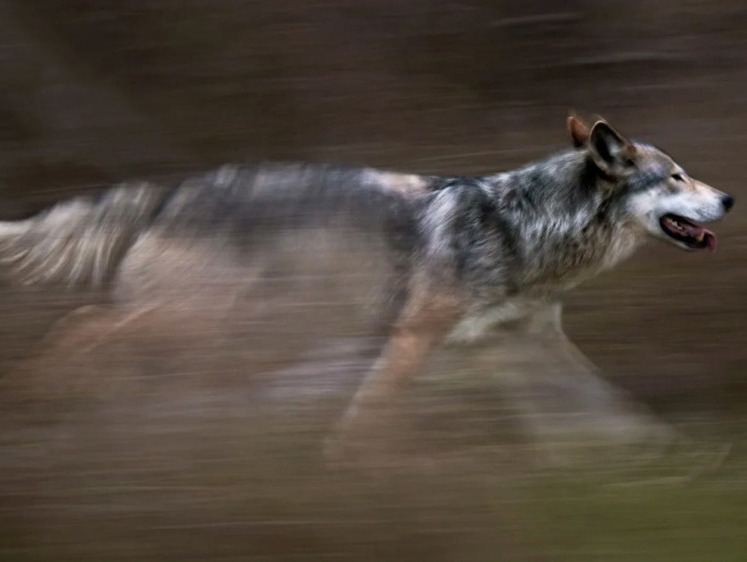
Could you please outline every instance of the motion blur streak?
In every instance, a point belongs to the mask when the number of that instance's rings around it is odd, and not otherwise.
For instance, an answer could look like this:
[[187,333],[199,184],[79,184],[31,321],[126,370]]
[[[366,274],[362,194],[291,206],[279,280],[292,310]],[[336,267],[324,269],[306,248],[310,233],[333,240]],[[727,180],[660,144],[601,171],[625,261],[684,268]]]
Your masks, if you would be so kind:
[[[742,155],[747,151],[745,85],[747,12],[740,2],[558,2],[415,1],[155,1],[9,0],[0,4],[0,221],[26,220],[78,194],[95,203],[58,214],[48,250],[67,257],[86,246],[91,260],[48,262],[46,253],[5,253],[0,312],[0,560],[575,560],[737,560],[746,550],[745,358],[743,198]],[[221,163],[271,161],[328,162],[406,172],[377,176],[402,198],[428,189],[428,177],[484,176],[537,161],[570,146],[561,122],[569,108],[605,115],[622,133],[666,149],[694,176],[737,198],[729,219],[717,225],[720,246],[715,254],[680,252],[665,243],[651,243],[626,264],[577,288],[565,302],[565,330],[605,376],[674,429],[677,438],[568,453],[565,440],[555,439],[547,449],[528,437],[526,419],[553,428],[553,417],[517,417],[517,404],[544,403],[561,410],[574,400],[559,363],[546,361],[554,341],[497,334],[495,355],[448,347],[433,356],[394,402],[396,426],[358,464],[343,467],[322,457],[322,447],[381,348],[380,326],[369,323],[388,303],[360,309],[342,303],[382,302],[361,288],[375,286],[386,251],[371,237],[326,238],[323,233],[274,245],[259,244],[262,254],[282,257],[284,248],[297,249],[310,268],[343,265],[346,276],[288,276],[281,258],[259,276],[234,269],[212,246],[181,237],[141,272],[145,280],[159,268],[186,285],[198,275],[204,294],[141,284],[172,303],[168,315],[147,306],[113,317],[111,273],[127,246],[148,243],[136,235],[171,197],[170,187],[212,168],[226,181],[235,172]],[[95,214],[121,181],[135,181],[143,196],[122,215]],[[204,255],[205,270],[186,270],[185,255]],[[342,247],[343,262],[331,262],[320,247]],[[226,279],[245,288],[238,295],[222,290]],[[207,207],[189,220],[208,220]],[[18,286],[16,280],[57,284]],[[517,384],[529,372],[532,388]],[[45,354],[55,344],[68,353]],[[86,278],[87,287],[65,288]]]

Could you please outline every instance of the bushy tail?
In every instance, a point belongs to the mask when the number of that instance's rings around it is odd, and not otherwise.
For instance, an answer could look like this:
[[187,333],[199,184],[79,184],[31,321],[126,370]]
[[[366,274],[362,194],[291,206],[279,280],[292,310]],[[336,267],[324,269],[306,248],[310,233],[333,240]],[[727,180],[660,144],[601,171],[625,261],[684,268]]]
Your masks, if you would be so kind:
[[60,283],[70,286],[85,285],[100,287],[107,282],[138,234],[147,227],[165,196],[166,188],[146,183],[120,185],[99,198],[79,197],[57,205],[31,218],[15,222],[0,222],[0,262],[9,267],[12,278],[25,284]]

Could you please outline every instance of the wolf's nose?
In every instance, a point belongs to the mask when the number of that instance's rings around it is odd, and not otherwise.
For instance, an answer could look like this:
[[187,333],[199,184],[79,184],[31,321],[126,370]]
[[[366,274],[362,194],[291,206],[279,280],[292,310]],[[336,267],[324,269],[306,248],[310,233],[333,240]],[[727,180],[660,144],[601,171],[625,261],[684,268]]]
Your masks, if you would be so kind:
[[728,211],[731,209],[734,203],[734,197],[730,195],[726,194],[722,197],[722,203],[725,210]]

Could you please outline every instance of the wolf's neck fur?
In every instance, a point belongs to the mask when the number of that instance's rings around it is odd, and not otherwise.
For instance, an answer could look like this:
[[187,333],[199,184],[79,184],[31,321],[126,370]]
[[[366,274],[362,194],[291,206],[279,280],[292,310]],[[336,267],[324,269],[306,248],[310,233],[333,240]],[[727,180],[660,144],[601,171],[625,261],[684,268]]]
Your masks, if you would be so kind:
[[630,255],[641,241],[638,231],[625,216],[625,211],[618,203],[621,195],[610,191],[596,172],[584,151],[567,151],[546,160],[488,178],[499,201],[500,212],[509,218],[516,229],[516,239],[522,243],[518,249],[522,264],[523,283],[573,285],[603,270],[613,266]]

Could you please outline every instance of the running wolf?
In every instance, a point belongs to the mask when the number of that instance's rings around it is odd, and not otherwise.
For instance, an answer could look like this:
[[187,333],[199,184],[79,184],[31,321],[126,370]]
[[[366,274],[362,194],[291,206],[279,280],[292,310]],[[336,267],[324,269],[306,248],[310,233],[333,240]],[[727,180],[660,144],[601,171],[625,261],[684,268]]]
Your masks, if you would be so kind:
[[[241,308],[249,318],[262,315],[268,304],[281,295],[316,305],[310,286],[363,307],[369,320],[386,334],[386,343],[340,422],[338,443],[358,441],[372,421],[381,419],[395,396],[440,344],[469,344],[465,356],[477,351],[502,324],[517,323],[527,332],[554,338],[583,365],[585,360],[568,344],[561,327],[561,298],[570,288],[626,259],[646,238],[660,238],[684,250],[716,249],[716,235],[699,224],[720,220],[732,206],[734,198],[689,176],[668,154],[651,145],[629,140],[602,119],[589,126],[573,115],[567,121],[572,145],[565,151],[519,169],[481,177],[439,177],[322,165],[228,166],[171,188],[147,183],[121,185],[96,198],[76,198],[22,221],[0,223],[0,256],[14,278],[28,284],[50,283],[104,287],[112,296],[112,305],[82,314],[86,322],[73,322],[55,347],[58,353],[84,352],[96,344],[76,333],[93,321],[98,338],[114,337],[159,311],[160,317],[181,318],[200,299],[202,313],[217,325]],[[582,366],[583,376],[568,384],[598,409],[617,408],[616,392]],[[310,317],[321,327],[333,311],[311,307]],[[611,418],[616,431],[630,421],[619,416]]]

